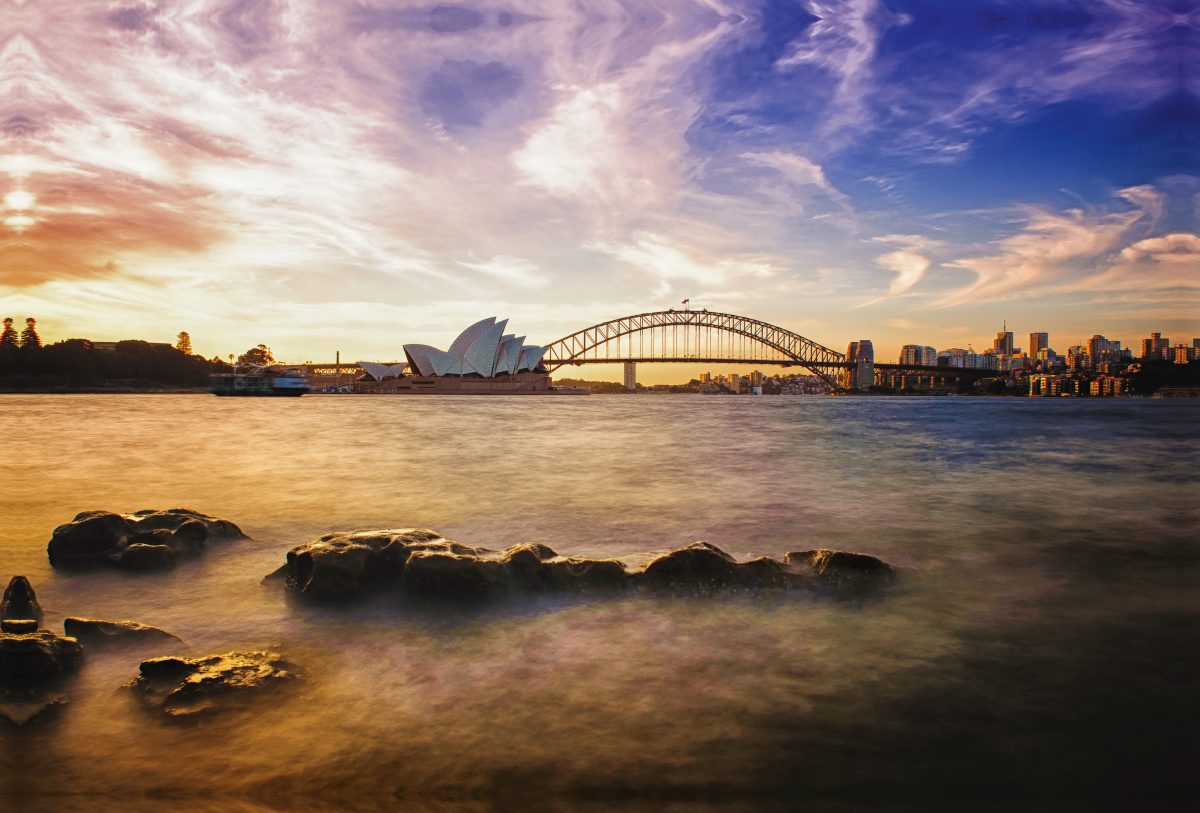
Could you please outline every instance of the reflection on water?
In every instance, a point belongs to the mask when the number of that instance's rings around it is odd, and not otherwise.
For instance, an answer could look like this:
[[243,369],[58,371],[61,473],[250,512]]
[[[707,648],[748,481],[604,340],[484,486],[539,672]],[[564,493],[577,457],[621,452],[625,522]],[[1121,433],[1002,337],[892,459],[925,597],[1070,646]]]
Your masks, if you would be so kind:
[[[0,577],[22,572],[31,578],[53,629],[68,615],[140,620],[176,632],[198,653],[278,646],[307,676],[301,687],[267,707],[193,725],[167,725],[138,713],[116,689],[136,673],[138,653],[90,653],[71,706],[52,723],[17,737],[7,729],[3,798],[28,810],[148,809],[166,797],[179,810],[769,810],[817,800],[873,805],[934,796],[984,801],[1035,795],[1171,797],[1189,793],[1197,750],[1200,628],[1196,594],[1200,442],[1195,405],[1167,401],[633,397],[495,399],[328,396],[262,401],[183,396],[3,396],[5,478],[0,483]],[[405,617],[382,605],[342,611],[294,605],[259,582],[292,546],[334,529],[428,526],[457,541],[491,548],[535,540],[566,554],[614,556],[709,540],[744,558],[822,546],[864,551],[921,571],[896,595],[862,606],[786,595],[714,599],[548,600],[465,617]],[[131,510],[180,506],[230,518],[254,538],[221,546],[165,575],[56,574],[45,559],[52,528],[84,509]]]

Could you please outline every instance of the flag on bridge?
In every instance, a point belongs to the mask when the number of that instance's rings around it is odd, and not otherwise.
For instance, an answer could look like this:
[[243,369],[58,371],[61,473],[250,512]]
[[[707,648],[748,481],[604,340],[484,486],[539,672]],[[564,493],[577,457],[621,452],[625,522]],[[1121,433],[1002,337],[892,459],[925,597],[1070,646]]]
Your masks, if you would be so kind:
[[690,298],[688,299],[683,300],[681,304],[684,304],[686,308],[690,302]]

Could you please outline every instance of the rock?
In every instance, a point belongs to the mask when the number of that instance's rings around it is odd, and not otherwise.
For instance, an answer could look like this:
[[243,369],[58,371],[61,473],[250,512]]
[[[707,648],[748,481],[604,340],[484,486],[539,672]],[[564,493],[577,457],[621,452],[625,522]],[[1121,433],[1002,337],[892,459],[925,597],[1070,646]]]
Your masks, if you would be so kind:
[[140,571],[169,569],[175,567],[177,557],[200,554],[210,541],[245,538],[240,529],[231,522],[187,509],[177,509],[164,511],[146,510],[124,515],[105,511],[81,512],[70,522],[55,529],[47,549],[51,565],[57,568],[113,567]]
[[143,704],[170,717],[181,718],[245,706],[254,700],[274,693],[298,677],[284,659],[271,653],[257,652],[235,652],[201,658],[159,657],[142,662],[139,676],[126,685]]
[[0,688],[11,689],[41,688],[77,671],[81,664],[83,648],[74,638],[60,638],[49,630],[39,629],[27,630],[28,621],[9,621],[2,622],[0,630]]
[[356,598],[383,591],[397,584],[410,556],[417,552],[436,552],[460,555],[475,555],[481,551],[444,539],[434,531],[416,528],[326,534],[314,542],[293,548],[287,555],[285,584],[290,591],[313,599],[340,600]]
[[638,576],[638,583],[649,590],[702,595],[720,591],[769,588],[788,588],[808,586],[811,580],[786,568],[776,560],[764,557],[745,562],[738,562],[730,555],[713,545],[701,541],[652,560]]
[[766,556],[742,563],[712,544],[700,542],[653,559],[640,571],[630,573],[619,560],[597,560],[563,557],[542,543],[523,543],[501,551],[466,546],[447,540],[431,530],[412,528],[330,534],[290,550],[284,567],[262,579],[265,585],[282,578],[289,591],[307,598],[345,600],[386,592],[427,602],[440,600],[475,603],[496,602],[525,594],[618,592],[632,587],[697,596],[727,590],[791,589],[853,584],[863,589],[892,580],[895,572],[882,561],[865,555],[830,551],[812,551],[790,554],[786,564]]
[[19,575],[12,577],[0,601],[0,619],[32,619],[35,623],[35,628],[43,623],[43,612],[37,601],[35,593],[28,579],[24,576]]
[[398,585],[404,595],[429,599],[474,602],[497,601],[508,597],[511,589],[503,562],[475,557],[436,552],[415,552],[408,560]]
[[821,584],[842,592],[861,592],[873,590],[893,584],[897,579],[897,572],[884,561],[866,554],[821,549],[786,553],[785,560],[788,564],[808,567]]
[[97,647],[163,643],[171,642],[183,643],[178,637],[160,628],[126,620],[120,621],[108,621],[93,619],[70,617],[64,620],[64,630],[67,636],[78,640],[87,647]]

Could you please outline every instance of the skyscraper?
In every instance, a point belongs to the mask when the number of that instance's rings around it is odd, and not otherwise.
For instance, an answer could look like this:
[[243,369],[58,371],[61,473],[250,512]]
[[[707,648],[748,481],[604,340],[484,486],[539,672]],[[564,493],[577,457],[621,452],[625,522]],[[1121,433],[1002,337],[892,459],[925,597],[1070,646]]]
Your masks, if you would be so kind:
[[628,390],[636,390],[636,364],[633,362],[626,362],[624,365],[624,385]]
[[1149,339],[1142,340],[1142,358],[1165,359],[1169,351],[1170,347],[1169,339],[1162,338],[1160,333],[1152,333]]
[[1048,332],[1039,332],[1037,333],[1031,333],[1029,338],[1030,346],[1028,351],[1030,358],[1037,358],[1040,350],[1048,349]]
[[1005,321],[1003,331],[998,333],[994,342],[993,352],[1002,355],[1012,355],[1014,344],[1012,332],[1007,331]]

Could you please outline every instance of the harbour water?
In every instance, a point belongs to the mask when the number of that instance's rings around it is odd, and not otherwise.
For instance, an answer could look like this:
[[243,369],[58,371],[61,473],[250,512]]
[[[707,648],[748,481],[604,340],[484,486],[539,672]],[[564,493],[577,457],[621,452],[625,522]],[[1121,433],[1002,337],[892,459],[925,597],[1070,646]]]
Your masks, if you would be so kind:
[[[89,654],[68,705],[50,725],[3,732],[3,798],[19,810],[418,810],[740,810],[864,808],[941,800],[972,808],[1038,799],[1050,809],[1136,799],[1164,804],[1193,794],[1200,741],[1200,412],[1194,403],[1136,399],[826,398],[666,396],[545,398],[310,396],[296,400],[157,395],[0,396],[5,473],[0,482],[0,576],[27,574],[54,630],[67,615],[134,620],[170,629],[197,654],[278,647],[306,678],[276,705],[191,725],[168,725],[139,713],[117,689],[137,673],[137,654]],[[410,616],[381,603],[345,609],[300,606],[261,582],[292,547],[331,530],[427,526],[458,542],[494,548],[539,541],[566,555],[629,556],[707,540],[742,558],[820,547],[868,552],[906,569],[901,590],[861,604],[787,594],[695,599],[546,600],[462,616]],[[81,510],[188,507],[233,520],[253,539],[222,544],[166,574],[57,573],[44,553],[52,530]]]

